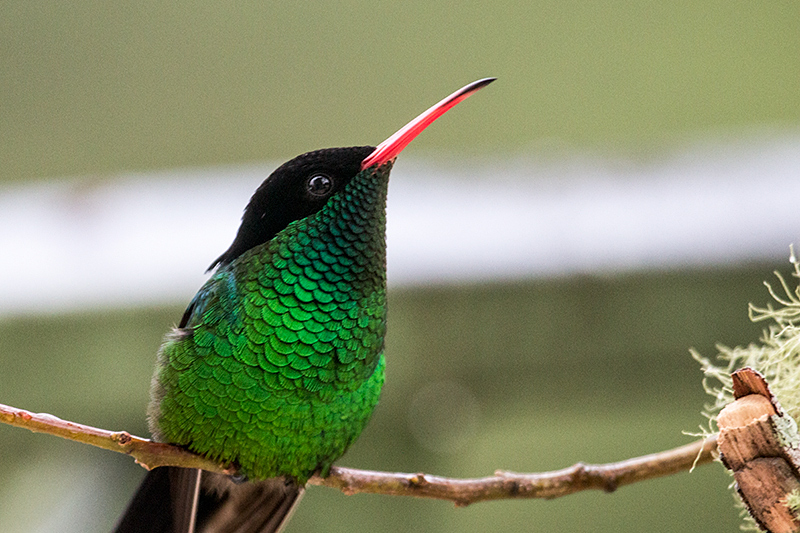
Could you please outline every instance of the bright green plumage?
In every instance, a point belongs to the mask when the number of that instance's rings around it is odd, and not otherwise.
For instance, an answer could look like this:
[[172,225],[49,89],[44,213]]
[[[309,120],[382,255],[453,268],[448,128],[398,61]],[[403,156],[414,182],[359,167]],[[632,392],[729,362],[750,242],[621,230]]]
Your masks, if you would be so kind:
[[150,409],[151,429],[157,440],[183,445],[194,451],[222,461],[237,463],[241,473],[253,480],[286,475],[302,485],[318,468],[326,475],[331,463],[340,456],[361,432],[376,405],[384,379],[383,345],[386,326],[385,205],[390,163],[360,172],[315,213],[290,223],[266,243],[255,246],[221,267],[194,298],[186,326],[169,335],[161,350],[153,385],[153,402]]
[[389,175],[394,159],[421,131],[449,109],[495,79],[487,78],[471,83],[435,104],[379,145],[323,149],[302,154],[278,167],[256,190],[245,209],[237,235],[230,247],[211,265],[218,268],[190,304],[177,328],[166,338],[159,353],[149,410],[150,429],[156,440],[183,446],[207,457],[236,465],[239,473],[256,483],[239,483],[223,475],[176,467],[159,468],[149,472],[114,530],[118,533],[181,533],[235,531],[242,533],[274,533],[283,527],[302,494],[305,482],[317,471],[326,477],[332,464],[361,433],[377,403],[384,380],[384,339],[386,328],[385,206]]

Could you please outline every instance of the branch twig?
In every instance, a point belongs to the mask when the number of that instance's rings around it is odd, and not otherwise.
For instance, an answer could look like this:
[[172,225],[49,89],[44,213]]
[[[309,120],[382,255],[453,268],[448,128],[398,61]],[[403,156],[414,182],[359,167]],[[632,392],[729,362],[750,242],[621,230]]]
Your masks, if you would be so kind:
[[114,432],[63,420],[52,415],[44,413],[34,413],[2,404],[0,404],[0,422],[29,430],[36,433],[43,433],[94,446],[115,452],[127,454],[134,458],[136,462],[148,470],[162,466],[174,466],[190,468],[198,468],[209,471],[230,474],[235,472],[218,463],[211,461],[177,446],[154,442],[147,439],[134,436],[126,432]]
[[333,466],[328,478],[313,477],[308,483],[336,488],[347,494],[366,493],[412,496],[448,500],[460,506],[489,500],[532,498],[551,499],[590,489],[598,489],[611,492],[622,486],[649,479],[666,476],[691,469],[693,465],[705,464],[713,460],[713,452],[716,448],[716,436],[670,450],[614,463],[591,465],[579,463],[561,470],[542,473],[518,473],[497,471],[494,476],[471,479],[457,479],[421,474],[374,472]]
[[[497,471],[494,476],[470,479],[457,479],[421,474],[377,472],[333,466],[327,478],[313,476],[308,483],[336,488],[346,494],[367,493],[410,496],[448,500],[462,506],[483,501],[518,498],[538,498],[551,499],[590,489],[598,489],[610,492],[624,485],[686,471],[694,466],[711,462],[717,445],[716,435],[678,448],[615,463],[600,465],[577,464],[561,470],[542,473],[518,473]],[[148,469],[163,466],[177,466],[230,474],[235,474],[235,469],[216,463],[178,447],[133,436],[126,432],[113,432],[62,420],[49,414],[37,414],[0,404],[0,422],[27,429],[34,432],[49,434],[132,456],[139,464]]]

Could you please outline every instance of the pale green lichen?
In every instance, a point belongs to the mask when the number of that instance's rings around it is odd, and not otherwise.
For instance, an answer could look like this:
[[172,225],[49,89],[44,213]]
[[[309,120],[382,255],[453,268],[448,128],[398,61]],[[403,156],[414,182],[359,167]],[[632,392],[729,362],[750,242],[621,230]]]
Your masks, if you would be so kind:
[[771,417],[776,430],[776,436],[778,439],[778,444],[785,448],[800,448],[800,435],[798,435],[798,427],[793,417],[787,416],[779,416],[775,415]]
[[[721,409],[733,400],[731,374],[734,370],[747,366],[752,367],[763,375],[785,412],[795,419],[800,417],[800,285],[792,289],[780,272],[774,272],[780,283],[781,291],[777,291],[770,283],[765,284],[776,305],[770,304],[763,308],[749,304],[749,317],[754,322],[771,321],[763,333],[759,343],[752,343],[745,347],[730,348],[722,345],[717,346],[719,352],[715,362],[691,350],[692,355],[701,365],[705,376],[703,382],[706,392],[714,398],[713,402],[705,406],[704,414],[712,423]],[[800,265],[792,249],[790,260],[794,268],[793,277],[800,280]],[[715,428],[710,425],[707,431],[712,434]]]
[[[705,406],[703,413],[709,420],[707,427],[701,428],[701,435],[709,436],[717,431],[716,418],[721,409],[734,400],[732,388],[731,373],[739,368],[750,367],[761,373],[786,414],[796,420],[800,415],[800,281],[792,289],[780,272],[774,272],[780,284],[780,290],[776,290],[769,282],[764,283],[775,302],[763,308],[749,304],[749,317],[754,322],[769,321],[759,343],[752,343],[745,347],[730,348],[723,345],[716,346],[719,351],[715,362],[702,356],[696,350],[691,350],[691,354],[701,365],[704,374],[703,385],[707,393],[712,396],[713,401]],[[793,268],[792,277],[800,280],[800,264],[792,249],[790,258]],[[787,497],[787,503],[796,512],[800,505],[800,493],[794,492]],[[761,531],[744,511],[745,523],[741,526],[742,530]],[[793,438],[792,444],[796,445],[797,431],[795,426],[785,428],[787,437]],[[794,424],[794,420],[786,419],[788,424]]]

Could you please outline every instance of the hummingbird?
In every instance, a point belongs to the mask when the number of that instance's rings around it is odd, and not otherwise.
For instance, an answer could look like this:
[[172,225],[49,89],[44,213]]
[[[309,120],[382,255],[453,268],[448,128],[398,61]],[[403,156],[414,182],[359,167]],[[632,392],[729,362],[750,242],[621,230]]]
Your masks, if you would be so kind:
[[191,301],[177,327],[167,334],[159,351],[151,388],[148,422],[154,440],[173,444],[236,468],[237,477],[175,467],[160,467],[149,472],[115,529],[116,533],[274,532],[285,525],[312,475],[328,476],[331,466],[362,432],[376,406],[385,377],[384,340],[387,325],[385,211],[389,175],[398,154],[431,123],[455,105],[496,79],[486,78],[470,83],[428,109],[379,145],[321,149],[305,153],[281,165],[258,187],[246,207],[233,244],[208,267],[212,274]]

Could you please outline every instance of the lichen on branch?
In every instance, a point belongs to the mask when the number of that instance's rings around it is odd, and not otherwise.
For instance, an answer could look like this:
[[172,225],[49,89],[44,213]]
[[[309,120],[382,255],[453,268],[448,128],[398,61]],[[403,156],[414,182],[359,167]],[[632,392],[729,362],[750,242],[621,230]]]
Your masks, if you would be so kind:
[[[749,317],[754,322],[769,322],[759,342],[733,348],[722,345],[717,346],[719,352],[714,361],[704,357],[695,350],[691,350],[692,355],[701,365],[705,375],[704,388],[714,399],[706,408],[704,414],[713,422],[720,411],[734,399],[731,375],[737,369],[749,367],[759,372],[769,384],[771,392],[779,399],[785,412],[795,419],[800,418],[800,281],[793,289],[781,273],[776,271],[775,275],[779,281],[780,289],[776,289],[771,283],[764,282],[774,302],[762,307],[749,304]],[[792,249],[790,260],[793,266],[792,278],[800,280],[800,265]],[[717,428],[712,425],[708,429],[708,434],[716,433]]]
[[[705,375],[703,385],[713,399],[703,412],[710,422],[703,432],[708,435],[720,432],[719,442],[723,463],[734,473],[737,491],[753,519],[742,529],[778,531],[799,531],[800,525],[793,517],[798,512],[789,504],[790,513],[786,514],[786,503],[800,486],[800,453],[795,442],[785,442],[789,436],[796,440],[797,430],[794,420],[800,416],[800,282],[792,288],[780,272],[775,272],[780,287],[764,282],[774,302],[762,307],[749,304],[749,317],[754,322],[767,322],[759,343],[732,348],[720,344],[715,362],[692,350],[692,355],[701,365]],[[735,408],[753,403],[752,395],[770,399],[775,411],[729,427],[728,414]],[[734,375],[749,375],[739,369],[757,370],[759,380],[763,380],[764,392],[742,391],[742,381],[736,381]],[[749,454],[741,451],[750,448],[758,450],[770,439],[777,443],[772,451]],[[800,281],[800,265],[792,249],[790,261],[793,266],[792,277]],[[738,455],[746,458],[738,462],[730,458]],[[781,514],[776,523],[770,521]],[[727,437],[728,432],[737,437]]]

